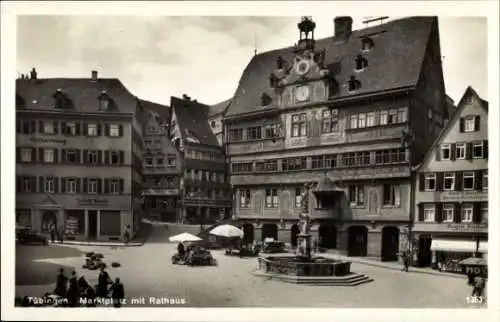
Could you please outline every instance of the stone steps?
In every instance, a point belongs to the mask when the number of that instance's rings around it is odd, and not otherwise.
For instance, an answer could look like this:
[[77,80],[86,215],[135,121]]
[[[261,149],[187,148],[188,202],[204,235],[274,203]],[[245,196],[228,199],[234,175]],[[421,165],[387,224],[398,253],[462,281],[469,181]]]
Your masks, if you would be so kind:
[[294,276],[269,273],[265,273],[258,270],[253,271],[254,275],[271,279],[277,280],[283,282],[298,284],[320,285],[331,286],[356,286],[373,281],[373,279],[366,275],[362,274],[354,273],[344,276]]

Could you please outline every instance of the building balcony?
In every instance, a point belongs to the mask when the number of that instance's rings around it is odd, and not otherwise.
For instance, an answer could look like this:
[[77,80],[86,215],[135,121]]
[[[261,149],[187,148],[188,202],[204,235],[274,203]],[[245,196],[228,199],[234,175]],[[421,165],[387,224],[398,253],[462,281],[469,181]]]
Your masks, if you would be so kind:
[[252,153],[261,152],[278,151],[283,149],[285,145],[284,138],[275,138],[274,140],[270,139],[258,140],[252,141],[234,142],[228,143],[228,149],[227,153],[230,155],[234,155]]
[[341,219],[340,212],[337,210],[339,209],[314,208],[312,212],[310,214],[311,219],[330,219],[339,220]]
[[177,187],[173,186],[167,186],[163,187],[160,187],[144,188],[142,192],[143,197],[144,196],[172,196],[179,195],[180,191]]

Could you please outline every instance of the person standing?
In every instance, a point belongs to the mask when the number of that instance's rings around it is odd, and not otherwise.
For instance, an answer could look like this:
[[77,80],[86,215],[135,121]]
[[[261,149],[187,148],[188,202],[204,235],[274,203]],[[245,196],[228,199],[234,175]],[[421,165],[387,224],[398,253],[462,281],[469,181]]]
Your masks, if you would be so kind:
[[115,282],[112,286],[112,298],[114,306],[114,307],[118,308],[121,307],[121,302],[123,298],[124,300],[124,287],[119,278],[117,278],[116,277]]
[[56,233],[55,229],[55,225],[52,223],[50,224],[49,225],[49,230],[50,238],[52,243],[55,243]]
[[131,236],[130,229],[130,225],[126,225],[125,227],[124,238],[124,242],[126,246],[129,243],[130,239],[130,234]]
[[112,283],[109,275],[102,266],[101,271],[98,277],[98,279],[97,296],[102,297],[108,297],[108,284]]
[[183,259],[185,254],[185,252],[184,245],[180,242],[177,247],[178,254],[181,259]]
[[402,255],[402,259],[403,263],[404,266],[403,271],[408,272],[409,264],[409,256],[408,251],[404,251]]
[[75,277],[71,277],[69,285],[68,294],[67,299],[68,297],[68,304],[70,307],[74,307],[78,306],[79,302],[80,293],[77,281],[75,272],[72,273],[75,274]]
[[59,273],[57,276],[56,283],[56,287],[54,293],[59,296],[64,297],[67,295],[67,283],[68,279],[64,274],[64,269],[62,268],[60,268]]
[[59,229],[59,240],[61,244],[63,244],[64,234],[64,227],[62,224]]

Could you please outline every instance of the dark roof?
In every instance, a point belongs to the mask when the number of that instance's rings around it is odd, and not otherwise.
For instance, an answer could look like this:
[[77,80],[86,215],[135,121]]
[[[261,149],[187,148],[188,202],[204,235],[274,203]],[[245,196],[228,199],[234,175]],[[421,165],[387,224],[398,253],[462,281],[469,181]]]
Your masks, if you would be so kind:
[[214,146],[218,146],[218,140],[211,130],[208,123],[208,118],[209,106],[195,101],[175,97],[171,97],[171,105],[172,113],[175,113],[177,119],[177,123],[182,136],[185,141],[189,142],[188,138],[193,137],[199,141],[202,144]]
[[90,79],[78,78],[48,78],[35,80],[25,79],[16,79],[16,101],[21,104],[15,107],[19,109],[31,109],[56,110],[54,106],[54,95],[59,88],[71,102],[73,107],[68,111],[94,113],[107,113],[107,111],[99,111],[98,97],[105,91],[108,96],[114,101],[116,108],[111,112],[124,113],[135,113],[137,102],[136,97],[130,93],[120,80],[114,78],[110,79],[99,78],[96,82]]
[[[373,27],[353,31],[346,41],[336,41],[335,37],[324,38],[316,41],[316,51],[325,50],[325,65],[334,73],[336,81],[340,84],[340,91],[334,98],[338,98],[367,93],[415,86],[419,78],[428,40],[434,23],[438,24],[436,17],[413,17],[393,21]],[[261,109],[261,97],[263,93],[273,96],[273,90],[270,86],[269,77],[276,69],[276,60],[280,56],[286,61],[291,62],[294,56],[293,47],[289,47],[259,54],[254,56],[243,72],[236,91],[226,116],[250,113]],[[354,73],[355,59],[358,54],[362,54],[368,61],[368,67],[359,73]],[[354,93],[348,92],[347,81],[354,75],[361,83],[361,88]],[[374,41],[374,47],[365,53],[361,49],[361,37],[369,36]]]
[[457,119],[460,115],[461,110],[466,106],[469,99],[477,99],[482,107],[488,112],[488,101],[482,99],[472,87],[468,85],[468,87],[457,105],[456,109],[451,118],[442,129],[434,141],[432,145],[428,150],[421,162],[416,168],[417,171],[425,164],[426,164],[428,159],[438,145],[442,138],[448,131],[456,123]]
[[212,105],[209,107],[209,111],[208,116],[211,117],[225,112],[228,108],[231,102],[231,99],[227,99],[227,100],[221,102],[214,105]]
[[170,114],[170,107],[165,105],[163,105],[149,101],[145,100],[139,99],[139,102],[145,111],[151,112],[157,115],[163,120],[169,120]]

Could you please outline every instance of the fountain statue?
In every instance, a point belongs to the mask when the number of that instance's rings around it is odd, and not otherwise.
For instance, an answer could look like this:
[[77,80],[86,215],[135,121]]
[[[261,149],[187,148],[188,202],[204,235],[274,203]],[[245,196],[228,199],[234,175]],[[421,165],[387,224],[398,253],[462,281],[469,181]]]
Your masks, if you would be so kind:
[[297,255],[305,260],[310,260],[312,247],[311,242],[311,235],[309,231],[310,230],[311,222],[309,215],[309,192],[313,185],[312,183],[306,183],[304,186],[304,190],[301,196],[301,202],[300,200],[301,207],[301,211],[299,221],[299,233],[297,236],[298,240],[297,245]]

